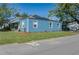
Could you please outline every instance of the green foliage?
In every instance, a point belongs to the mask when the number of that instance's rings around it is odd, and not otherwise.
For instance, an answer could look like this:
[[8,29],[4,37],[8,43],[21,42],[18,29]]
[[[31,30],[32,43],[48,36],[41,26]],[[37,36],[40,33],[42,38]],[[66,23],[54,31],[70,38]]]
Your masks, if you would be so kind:
[[79,23],[79,4],[78,3],[72,4],[74,3],[59,3],[61,4],[57,4],[57,8],[53,10],[50,10],[49,12],[49,16],[55,16],[59,18],[62,23],[62,30],[70,30],[67,28],[67,24],[70,22],[77,21],[75,22]]
[[53,10],[49,11],[49,16],[56,16],[61,19],[60,20],[60,21],[64,21],[69,22],[75,21],[79,22],[78,17],[79,19],[79,4],[75,3],[76,4],[68,3],[59,3],[61,4],[57,4],[57,8]]
[[9,5],[4,3],[0,5],[0,23],[3,23],[8,20],[8,18],[12,16],[13,14],[13,9],[12,9],[7,6]]
[[20,14],[19,11],[17,14],[16,12],[16,17],[21,18],[19,19],[24,19],[30,17],[25,13]]

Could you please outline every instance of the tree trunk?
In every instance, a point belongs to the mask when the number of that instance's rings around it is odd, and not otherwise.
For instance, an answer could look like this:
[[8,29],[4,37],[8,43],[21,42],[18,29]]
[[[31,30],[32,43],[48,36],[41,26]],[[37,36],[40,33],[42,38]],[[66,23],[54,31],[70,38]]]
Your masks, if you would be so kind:
[[79,20],[69,12],[68,11],[69,14],[74,20],[75,21],[79,24]]

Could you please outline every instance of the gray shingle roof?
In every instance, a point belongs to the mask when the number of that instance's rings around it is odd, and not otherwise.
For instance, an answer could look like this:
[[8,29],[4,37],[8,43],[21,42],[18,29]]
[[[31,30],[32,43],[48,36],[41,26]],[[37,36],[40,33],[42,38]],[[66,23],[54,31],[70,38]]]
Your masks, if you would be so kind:
[[36,15],[32,15],[28,17],[30,18],[28,19],[33,19],[44,20],[50,20],[47,18]]

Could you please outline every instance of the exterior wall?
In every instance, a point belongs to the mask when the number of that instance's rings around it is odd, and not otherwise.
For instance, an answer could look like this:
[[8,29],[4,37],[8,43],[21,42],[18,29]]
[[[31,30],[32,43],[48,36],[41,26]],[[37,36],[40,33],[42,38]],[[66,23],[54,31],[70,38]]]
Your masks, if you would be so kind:
[[38,28],[33,28],[33,21],[35,20],[31,19],[28,21],[30,22],[29,25],[29,31],[32,32],[43,32],[48,31],[48,21],[44,20],[37,20],[38,22]]
[[20,20],[19,29],[19,31],[23,32],[27,32],[27,19],[22,19],[24,20]]
[[52,21],[53,24],[51,25],[54,27],[50,28],[49,27],[49,21],[47,20],[37,20],[38,22],[38,28],[33,28],[33,23],[34,19],[30,19],[29,22],[29,32],[43,32],[56,31],[61,31],[62,27],[61,29],[61,23]]
[[51,30],[56,31],[61,31],[62,29],[62,24],[60,22],[54,21],[53,22],[53,29]]
[[[21,20],[20,23],[20,31],[23,32],[47,32],[51,31],[49,32],[54,31],[61,31],[62,27],[61,29],[61,23],[53,21],[52,22],[53,25],[52,26],[54,27],[50,28],[49,27],[49,21],[47,20],[42,20],[38,19],[40,20],[36,19],[23,19],[25,20]],[[33,21],[36,20],[38,21],[38,28],[33,28]],[[23,24],[24,22],[24,27],[21,26],[23,26],[22,22]]]

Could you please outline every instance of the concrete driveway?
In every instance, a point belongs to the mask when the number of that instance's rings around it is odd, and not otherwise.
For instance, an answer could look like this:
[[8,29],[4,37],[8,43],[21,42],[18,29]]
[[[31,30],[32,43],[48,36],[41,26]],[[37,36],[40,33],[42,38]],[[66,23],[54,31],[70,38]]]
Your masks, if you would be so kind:
[[15,44],[1,45],[0,46],[0,54],[3,55],[78,55],[79,53],[79,35],[75,35],[66,37],[55,38],[44,40],[33,42],[28,43],[18,44],[17,43]]

